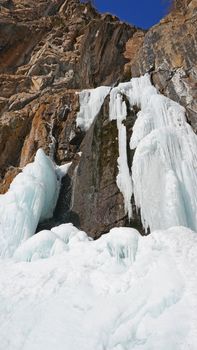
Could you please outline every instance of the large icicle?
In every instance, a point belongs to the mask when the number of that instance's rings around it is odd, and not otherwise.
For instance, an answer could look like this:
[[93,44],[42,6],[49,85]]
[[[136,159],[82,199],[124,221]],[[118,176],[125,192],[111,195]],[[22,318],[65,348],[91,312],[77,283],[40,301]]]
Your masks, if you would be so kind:
[[80,109],[78,113],[76,123],[77,121],[77,126],[79,126],[83,131],[87,131],[89,129],[98,113],[99,113],[104,101],[105,97],[109,94],[111,87],[103,86],[102,86],[95,89],[83,90],[83,91],[79,93]]
[[110,120],[115,119],[117,120],[118,136],[119,151],[118,166],[119,171],[117,177],[116,182],[117,180],[117,185],[123,195],[124,199],[125,212],[131,220],[132,215],[131,197],[132,195],[132,182],[127,159],[127,139],[126,128],[123,122],[126,118],[127,114],[127,109],[126,104],[121,94],[115,89],[112,90],[113,96],[110,96]]
[[40,148],[37,152],[34,162],[27,165],[19,175],[13,181],[8,192],[4,195],[0,195],[0,256],[10,257],[19,245],[28,238],[34,234],[39,221],[49,218],[53,215],[53,211],[58,197],[59,189],[59,185],[53,164],[47,156],[44,153]]

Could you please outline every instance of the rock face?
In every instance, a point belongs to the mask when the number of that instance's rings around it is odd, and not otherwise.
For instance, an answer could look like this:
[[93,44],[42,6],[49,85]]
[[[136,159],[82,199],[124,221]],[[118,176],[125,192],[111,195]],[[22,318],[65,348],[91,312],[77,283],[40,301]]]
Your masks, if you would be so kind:
[[[121,79],[124,66],[128,61],[124,55],[126,43],[138,30],[133,26],[120,22],[117,18],[108,14],[100,15],[89,3],[85,4],[77,0],[32,1],[28,0],[14,0],[12,1],[1,1],[0,6],[0,131],[1,138],[0,149],[1,194],[7,190],[14,176],[28,163],[32,161],[36,152],[40,147],[60,165],[72,161],[72,165],[68,175],[63,180],[62,189],[54,218],[51,222],[43,223],[44,227],[67,220],[72,221],[95,237],[106,231],[113,226],[125,224],[126,220],[123,208],[123,199],[116,185],[117,161],[118,153],[116,136],[117,132],[115,125],[110,123],[103,128],[103,124],[108,118],[106,111],[101,112],[100,118],[86,135],[76,125],[76,116],[79,109],[79,102],[77,92],[86,88],[91,88],[101,85],[110,85]],[[82,150],[82,156],[77,155]],[[109,201],[111,205],[107,211]],[[105,152],[112,147],[111,151]]]
[[153,82],[160,91],[172,99],[180,103],[186,108],[189,121],[196,132],[197,130],[197,120],[196,116],[197,112],[197,29],[196,25],[197,21],[197,0],[175,0],[173,8],[169,15],[164,18],[160,23],[149,30],[144,37],[143,43],[135,56],[130,55],[132,74],[134,76],[138,76],[147,72],[151,72]]
[[[138,76],[147,72],[151,73],[153,82],[162,92],[186,107],[189,119],[194,129],[197,130],[197,106],[196,102],[197,74],[197,41],[196,34],[197,0],[176,0],[170,14],[147,32],[121,22],[116,17],[109,14],[100,15],[89,2],[81,4],[79,0],[32,1],[28,0],[0,0],[0,193],[6,192],[13,178],[27,163],[31,162],[38,148],[42,147],[46,153],[52,157],[59,166],[67,162],[72,162],[69,172],[63,180],[60,196],[53,220],[42,224],[42,228],[67,221],[72,222],[96,238],[115,226],[130,225],[124,211],[123,198],[116,184],[118,148],[117,141],[117,129],[115,123],[108,120],[108,102],[105,102],[97,119],[86,133],[76,126],[76,117],[79,110],[78,91],[103,85],[112,85],[120,81],[127,81],[131,76]],[[133,220],[132,225],[143,231],[137,213]],[[131,119],[131,123],[127,128],[130,136],[135,115]]]

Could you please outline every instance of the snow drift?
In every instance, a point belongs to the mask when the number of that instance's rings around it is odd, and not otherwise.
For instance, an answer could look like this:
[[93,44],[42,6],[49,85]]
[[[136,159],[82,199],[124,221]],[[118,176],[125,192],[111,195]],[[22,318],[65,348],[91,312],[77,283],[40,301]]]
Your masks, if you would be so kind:
[[146,237],[142,237],[136,230],[129,228],[116,228],[96,241],[91,241],[85,234],[68,224],[60,226],[49,231],[43,231],[28,240],[17,249],[17,263],[13,260],[0,260],[0,348],[8,350],[39,350],[43,349],[52,350],[56,349],[61,350],[99,350],[103,349],[112,350],[183,350],[187,349],[196,350],[197,344],[196,326],[197,322],[197,290],[196,286],[197,276],[197,234],[188,229],[179,227],[170,229],[166,231],[157,231]]

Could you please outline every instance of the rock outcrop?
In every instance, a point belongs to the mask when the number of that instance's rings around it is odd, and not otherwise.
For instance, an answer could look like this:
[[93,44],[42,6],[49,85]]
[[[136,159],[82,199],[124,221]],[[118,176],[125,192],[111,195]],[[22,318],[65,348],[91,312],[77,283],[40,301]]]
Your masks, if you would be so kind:
[[[115,152],[111,160],[111,150],[106,154],[107,158],[103,157],[103,153],[114,144],[117,132],[115,126],[110,123],[102,129],[102,123],[107,117],[105,112],[101,117],[86,135],[76,125],[76,116],[79,109],[79,102],[77,92],[86,88],[93,88],[100,85],[110,85],[121,79],[124,66],[128,61],[124,55],[126,42],[139,30],[135,27],[121,22],[116,17],[109,14],[101,15],[88,3],[82,3],[78,0],[35,1],[23,0],[1,1],[0,14],[0,115],[0,171],[1,179],[0,192],[4,193],[8,188],[14,176],[28,163],[32,161],[36,152],[40,147],[60,165],[72,161],[73,165],[63,182],[60,197],[53,221],[58,223],[67,220],[72,221],[81,228],[85,228],[94,236],[98,236],[113,226],[124,224],[126,219],[123,209],[123,199],[116,185],[117,161],[117,147],[113,146]],[[106,212],[107,204],[111,201],[110,213]],[[43,223],[43,227],[50,226],[52,222]],[[74,195],[68,195],[73,187]],[[82,156],[77,155],[82,150]],[[89,169],[88,175],[84,172]]]
[[[132,75],[138,76],[150,71],[152,76],[152,80],[155,85],[162,93],[183,105],[187,111],[188,119],[196,133],[197,129],[197,42],[197,0],[176,0],[171,12],[163,19],[146,33],[141,46],[136,55],[130,55]],[[134,39],[132,37],[131,46]]]
[[[108,120],[108,102],[104,104],[97,119],[86,133],[76,126],[76,118],[79,107],[78,91],[103,85],[113,85],[120,81],[127,81],[131,76],[138,76],[150,71],[153,82],[160,91],[186,107],[189,120],[196,132],[197,128],[197,105],[196,101],[197,81],[197,39],[196,35],[197,7],[196,0],[176,0],[171,12],[157,25],[146,32],[135,27],[122,22],[116,17],[109,14],[99,14],[89,2],[83,4],[78,0],[33,1],[29,0],[0,0],[0,193],[6,192],[13,178],[27,163],[31,162],[38,148],[42,147],[45,152],[53,158],[58,165],[73,162],[68,173],[62,181],[62,188],[53,220],[42,224],[42,228],[67,221],[72,222],[96,238],[115,226],[130,225],[124,211],[123,197],[116,184],[118,148],[117,141],[117,129],[115,123]],[[142,231],[139,215],[135,214],[132,224]],[[127,126],[128,135],[132,134],[132,127],[135,117],[135,113]]]

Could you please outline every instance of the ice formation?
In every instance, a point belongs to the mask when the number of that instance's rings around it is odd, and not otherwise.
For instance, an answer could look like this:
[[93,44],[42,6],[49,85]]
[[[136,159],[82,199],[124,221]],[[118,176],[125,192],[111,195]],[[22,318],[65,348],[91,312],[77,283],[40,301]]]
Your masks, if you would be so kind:
[[117,228],[95,241],[90,241],[85,234],[70,225],[63,225],[48,231],[43,231],[34,237],[30,238],[17,249],[14,259],[0,261],[0,348],[8,350],[39,350],[43,349],[52,350],[56,349],[61,350],[99,350],[103,349],[112,350],[171,350],[196,350],[197,346],[196,326],[197,322],[197,290],[196,286],[197,276],[197,235],[188,229],[179,227],[163,231],[155,232],[143,238],[137,231],[130,228]]
[[102,86],[95,89],[91,89],[85,90],[79,93],[80,109],[78,113],[76,122],[77,124],[82,130],[87,131],[92,124],[95,118],[98,114],[99,113],[104,101],[105,97],[109,94],[111,87],[103,86]]
[[132,181],[127,159],[127,138],[126,127],[123,123],[127,116],[127,107],[122,95],[119,92],[118,88],[114,88],[111,92],[110,97],[110,120],[117,119],[117,124],[118,132],[119,156],[117,161],[119,170],[116,181],[117,181],[117,185],[123,195],[124,199],[125,213],[128,214],[129,219],[131,219],[132,215],[131,197],[133,192],[132,185]]
[[[173,226],[182,225],[197,231],[197,200],[196,196],[197,190],[197,138],[190,126],[186,121],[184,108],[175,102],[157,92],[156,88],[151,85],[149,74],[139,78],[133,78],[129,83],[121,83],[110,92],[110,119],[117,119],[119,134],[119,152],[120,156],[118,161],[119,169],[119,173],[118,178],[121,178],[121,186],[119,186],[125,199],[124,189],[129,188],[129,194],[130,198],[126,197],[126,209],[131,200],[130,188],[128,186],[128,169],[121,170],[120,163],[122,153],[126,157],[127,152],[126,147],[126,142],[122,143],[123,137],[120,130],[125,128],[122,122],[126,118],[125,101],[126,97],[132,109],[135,105],[140,109],[133,129],[133,133],[130,142],[131,149],[136,149],[133,161],[132,170],[132,184],[136,205],[140,208],[141,214],[142,222],[146,230],[150,227],[151,231],[157,229],[166,229]],[[126,165],[127,158],[123,161]],[[124,114],[124,118],[118,117]]]
[[[30,164],[15,178],[7,194],[0,196],[0,348],[8,350],[55,350],[105,350],[197,350],[197,335],[196,331],[197,319],[197,234],[184,226],[197,230],[197,211],[196,194],[197,186],[196,163],[197,145],[196,136],[186,121],[184,109],[176,103],[159,94],[147,75],[121,84],[110,91],[110,119],[117,119],[119,150],[117,183],[124,196],[126,210],[131,218],[131,196],[133,190],[136,203],[141,210],[142,220],[145,228],[162,229],[143,237],[133,228],[115,228],[94,242],[86,234],[69,223],[33,235],[39,221],[51,217],[58,195],[60,178],[67,172],[70,164],[57,169],[42,150],[38,150],[34,163]],[[102,88],[80,94],[81,107],[78,117],[78,125],[86,131],[98,113],[104,100],[111,88]],[[131,149],[136,149],[131,170],[128,166],[127,155],[127,135],[125,123],[129,106],[126,100],[130,103],[130,108],[137,105],[140,110],[134,126],[130,144]]]
[[34,234],[39,221],[50,218],[53,214],[54,207],[55,207],[59,192],[59,184],[54,166],[50,159],[49,159],[40,148],[36,154],[34,162],[27,165],[19,175],[15,178],[10,187],[9,191],[5,194],[0,196],[0,256],[11,256],[19,245],[28,238]]
[[72,242],[90,240],[84,232],[79,230],[70,223],[64,224],[58,227],[54,227],[51,231],[47,230],[41,231],[24,242],[17,248],[13,256],[16,261],[28,261],[26,262],[34,261],[40,259],[45,259],[50,257],[61,253],[65,250],[68,250],[70,246],[74,243]]

